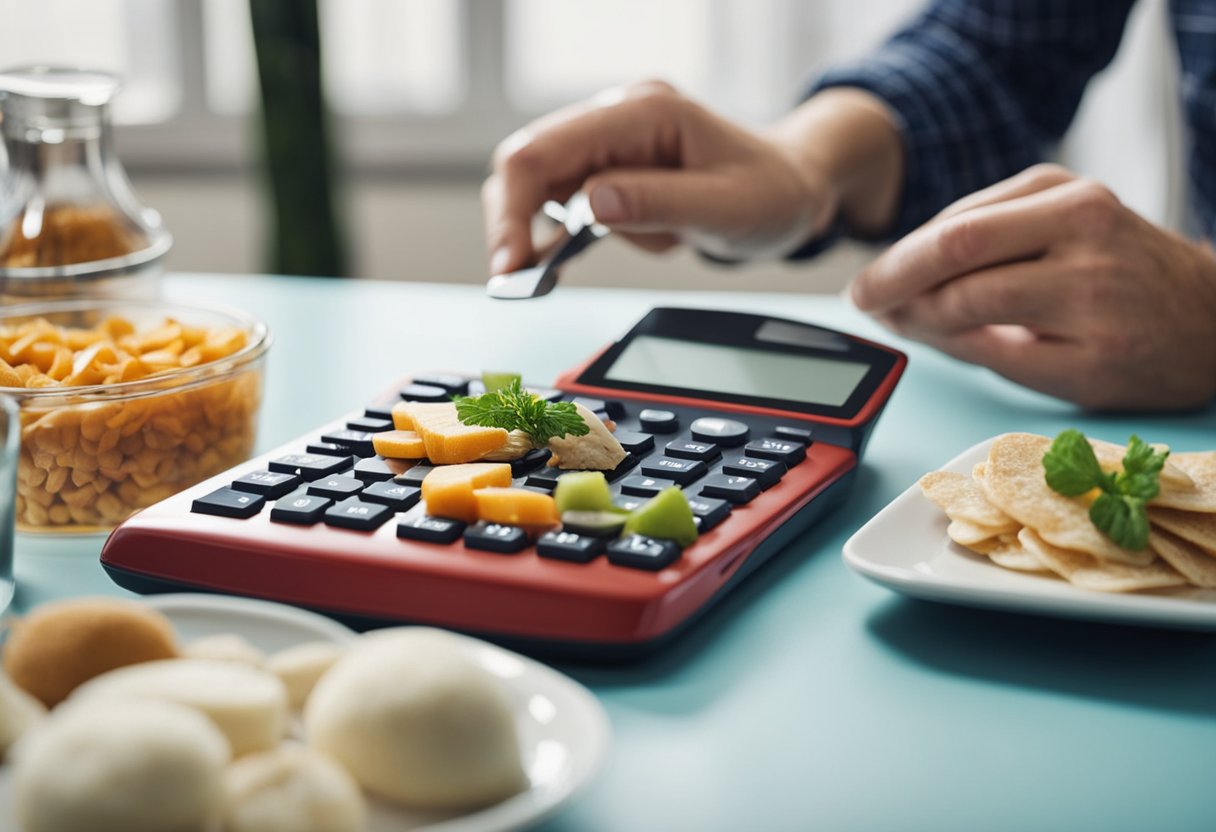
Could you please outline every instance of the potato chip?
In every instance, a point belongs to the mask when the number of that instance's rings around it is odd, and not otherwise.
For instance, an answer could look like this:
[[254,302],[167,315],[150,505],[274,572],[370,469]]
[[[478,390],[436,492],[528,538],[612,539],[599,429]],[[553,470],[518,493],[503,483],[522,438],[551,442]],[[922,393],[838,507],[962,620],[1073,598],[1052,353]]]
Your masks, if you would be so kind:
[[955,542],[968,548],[972,548],[987,541],[997,541],[1000,532],[993,532],[990,528],[980,526],[961,520],[953,520],[947,527],[947,535]]
[[1154,529],[1150,532],[1149,541],[1150,547],[1165,561],[1184,576],[1191,584],[1201,587],[1216,588],[1216,558],[1206,553],[1196,545],[1162,529]]
[[1163,470],[1160,494],[1148,503],[1152,506],[1158,506],[1195,512],[1216,513],[1216,451],[1172,454],[1167,462],[1167,466],[1172,465],[1188,474],[1193,486],[1189,488],[1181,488],[1171,481],[1166,481]]
[[1048,571],[1047,567],[1035,553],[1027,549],[1018,538],[1017,533],[1002,534],[997,538],[995,543],[986,554],[996,565],[1012,570],[1038,572]]
[[1150,522],[1199,547],[1216,558],[1216,514],[1206,513],[1185,512],[1174,509],[1150,507],[1148,511]]
[[924,494],[944,511],[951,520],[965,522],[974,526],[991,530],[991,536],[1005,532],[1015,532],[1021,526],[1018,522],[990,503],[977,483],[964,475],[951,472],[939,471],[927,474],[918,482]]
[[[1159,480],[1163,488],[1169,487],[1172,491],[1189,492],[1195,490],[1195,484],[1189,473],[1174,463],[1178,455],[1170,455],[1159,474]],[[1121,471],[1123,458],[1127,451],[1125,446],[1091,438],[1087,440],[1093,448],[1100,466],[1106,471]],[[1153,449],[1157,451],[1169,450],[1167,446],[1159,444],[1152,444]]]
[[1028,527],[1019,532],[1019,539],[1027,549],[1037,554],[1047,567],[1079,588],[1103,592],[1125,592],[1181,586],[1186,585],[1186,579],[1160,558],[1153,559],[1147,565],[1139,566],[1098,558],[1088,553],[1054,546]]
[[1066,497],[1052,490],[1046,482],[1042,459],[1053,443],[1046,437],[1021,433],[1013,433],[1000,436],[991,446],[982,486],[990,502],[1023,525],[1032,529],[1045,541],[1062,549],[1087,553],[1102,559],[1135,566],[1146,567],[1156,557],[1150,550],[1134,551],[1117,545],[1094,526],[1088,515],[1088,507],[1084,500]]

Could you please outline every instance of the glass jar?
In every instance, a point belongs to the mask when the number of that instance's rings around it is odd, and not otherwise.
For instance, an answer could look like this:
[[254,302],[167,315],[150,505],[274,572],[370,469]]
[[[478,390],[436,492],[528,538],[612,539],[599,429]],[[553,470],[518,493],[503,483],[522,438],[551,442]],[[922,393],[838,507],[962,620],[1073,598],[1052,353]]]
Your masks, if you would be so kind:
[[29,67],[0,72],[0,133],[4,139],[0,160],[0,298],[5,302],[85,296],[154,298],[171,240],[157,212],[140,205],[113,150],[109,105],[121,86],[116,78],[105,73],[45,67]]

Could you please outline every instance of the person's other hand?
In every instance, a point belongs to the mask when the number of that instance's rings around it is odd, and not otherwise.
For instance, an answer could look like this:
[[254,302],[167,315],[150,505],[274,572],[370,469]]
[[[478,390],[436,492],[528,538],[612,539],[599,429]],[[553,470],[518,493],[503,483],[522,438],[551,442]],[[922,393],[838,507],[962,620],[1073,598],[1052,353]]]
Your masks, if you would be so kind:
[[857,277],[850,290],[854,303],[898,333],[924,342],[963,360],[984,365],[1021,384],[1094,409],[1169,409],[1202,406],[1216,398],[1216,261],[1210,249],[1155,226],[1122,205],[1108,189],[1056,166],[1043,164],[962,200],[888,249]]
[[607,93],[542,118],[503,141],[494,153],[493,170],[482,191],[491,274],[523,268],[536,258],[531,232],[532,218],[547,200],[565,201],[580,188],[588,194],[596,219],[647,250],[661,251],[681,241],[712,255],[738,259],[785,254],[829,227],[838,203],[828,180],[774,137],[744,129],[705,109],[661,82],[647,82]]

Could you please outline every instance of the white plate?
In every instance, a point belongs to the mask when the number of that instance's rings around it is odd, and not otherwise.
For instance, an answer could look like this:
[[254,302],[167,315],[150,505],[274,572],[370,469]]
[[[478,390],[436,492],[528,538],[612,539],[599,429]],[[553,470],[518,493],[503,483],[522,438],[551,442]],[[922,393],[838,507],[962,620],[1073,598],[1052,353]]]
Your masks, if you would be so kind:
[[[1083,590],[1055,577],[1004,569],[950,541],[945,532],[948,521],[943,512],[923,495],[915,483],[856,532],[844,545],[844,559],[851,568],[873,581],[899,593],[924,599],[1037,614],[1089,619],[1138,625],[1188,629],[1216,629],[1216,589],[1185,588],[1123,594],[1100,593]],[[995,437],[974,446],[942,467],[969,476],[975,463],[985,460]]]
[[[543,664],[479,640],[466,637],[468,648],[478,664],[503,681],[515,709],[524,763],[531,788],[494,806],[468,813],[411,812],[371,800],[367,832],[502,832],[532,826],[557,813],[587,785],[601,766],[609,748],[609,723],[601,705],[585,687]],[[204,594],[169,594],[140,599],[161,611],[172,621],[184,643],[206,635],[237,633],[264,651],[273,652],[302,642],[323,640],[345,643],[357,637],[353,631],[323,616],[273,602]],[[0,768],[0,830],[16,830],[8,816],[10,768]]]

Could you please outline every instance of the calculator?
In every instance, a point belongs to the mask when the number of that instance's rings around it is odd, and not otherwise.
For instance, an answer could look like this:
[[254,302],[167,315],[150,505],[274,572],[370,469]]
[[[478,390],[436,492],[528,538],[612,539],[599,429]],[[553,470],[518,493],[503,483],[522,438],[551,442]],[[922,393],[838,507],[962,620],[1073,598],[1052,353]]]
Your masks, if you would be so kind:
[[[685,549],[670,541],[568,525],[539,533],[508,525],[464,522],[428,515],[419,489],[430,464],[376,456],[372,435],[392,428],[390,409],[397,401],[440,401],[481,391],[478,378],[448,372],[415,374],[340,418],[131,516],[111,533],[102,550],[101,563],[116,583],[139,592],[195,590],[259,597],[310,608],[362,627],[418,622],[459,630],[538,654],[593,660],[636,657],[665,644],[844,497],[868,437],[907,363],[895,349],[809,323],[730,311],[656,307],[618,341],[545,387],[529,387],[547,400],[576,400],[610,424],[628,456],[607,476],[617,507],[629,511],[672,484],[684,490],[700,533]],[[549,466],[549,451],[536,449],[511,464],[514,485],[552,493],[563,470]]]

